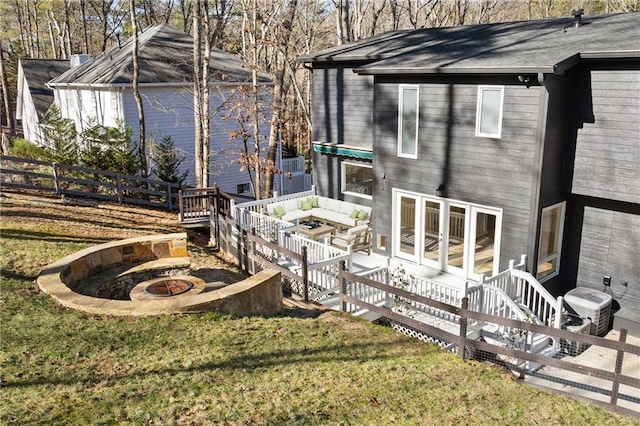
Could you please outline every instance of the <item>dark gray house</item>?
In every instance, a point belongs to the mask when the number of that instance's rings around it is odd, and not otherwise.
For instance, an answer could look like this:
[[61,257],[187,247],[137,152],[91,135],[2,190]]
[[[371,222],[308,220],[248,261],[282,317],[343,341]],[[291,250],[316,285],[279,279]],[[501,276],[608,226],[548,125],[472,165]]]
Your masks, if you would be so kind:
[[374,251],[473,280],[506,269],[509,260],[527,254],[529,271],[554,294],[560,295],[577,286],[600,290],[614,296],[615,328],[627,327],[632,334],[640,334],[640,13],[621,14],[390,32],[299,58],[313,71],[313,143],[314,181],[320,194],[372,205]]

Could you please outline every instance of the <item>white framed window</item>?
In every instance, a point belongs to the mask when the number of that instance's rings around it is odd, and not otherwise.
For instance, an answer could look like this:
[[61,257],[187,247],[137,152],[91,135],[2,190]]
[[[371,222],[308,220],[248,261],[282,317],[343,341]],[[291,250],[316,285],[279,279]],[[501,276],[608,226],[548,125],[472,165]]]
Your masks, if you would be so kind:
[[398,120],[399,124],[398,129],[398,157],[417,158],[418,135],[419,99],[419,90],[417,85],[400,85],[399,92],[399,97]]
[[480,137],[501,138],[504,90],[504,86],[487,86],[483,85],[478,87],[476,118],[476,128],[475,135]]
[[566,202],[563,202],[544,208],[542,212],[538,253],[538,257],[536,277],[541,282],[549,279],[559,274],[562,243]]
[[342,176],[342,189],[341,187],[342,193],[369,199],[372,199],[373,181],[373,169],[371,165],[362,164],[347,162],[342,162],[341,172]]

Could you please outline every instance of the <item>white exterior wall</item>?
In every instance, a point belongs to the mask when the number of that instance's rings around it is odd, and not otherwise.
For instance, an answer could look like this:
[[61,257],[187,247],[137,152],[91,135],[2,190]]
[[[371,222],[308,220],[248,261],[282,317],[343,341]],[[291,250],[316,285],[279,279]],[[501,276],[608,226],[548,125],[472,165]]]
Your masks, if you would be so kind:
[[91,90],[81,89],[57,88],[54,93],[56,105],[60,108],[61,117],[73,120],[79,133],[97,124],[113,127],[122,119],[121,90],[116,88]]
[[23,94],[21,98],[22,101],[17,114],[17,119],[21,119],[25,139],[41,146],[45,144],[44,136],[39,125],[37,118],[38,117],[31,93],[26,82],[23,77]]

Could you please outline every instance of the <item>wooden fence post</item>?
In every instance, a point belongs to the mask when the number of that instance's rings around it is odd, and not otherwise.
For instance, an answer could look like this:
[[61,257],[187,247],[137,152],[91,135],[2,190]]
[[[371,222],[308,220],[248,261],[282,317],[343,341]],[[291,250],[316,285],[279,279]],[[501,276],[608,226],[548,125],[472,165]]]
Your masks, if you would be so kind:
[[52,165],[54,185],[56,191],[56,195],[60,197],[61,192],[60,191],[60,184],[58,178],[58,164],[54,162]]
[[346,304],[344,300],[344,297],[346,289],[345,283],[346,281],[343,274],[345,270],[345,260],[340,260],[339,265],[339,273],[338,277],[339,281],[339,304],[341,312],[346,312]]
[[117,197],[118,203],[122,203],[123,201],[122,185],[121,181],[121,177],[120,173],[116,173],[116,181],[117,193]]
[[[624,351],[618,348],[616,357],[614,374],[613,385],[612,383],[611,403],[613,406],[617,405],[617,401],[619,389],[619,377],[621,373],[622,369],[623,359],[624,355]],[[620,329],[619,343],[626,343],[627,333],[627,329]]]
[[307,302],[309,301],[308,286],[309,285],[308,278],[308,261],[307,246],[302,246],[302,267],[303,289],[303,293],[304,301]]
[[464,343],[467,337],[467,324],[468,320],[466,315],[468,308],[468,297],[465,296],[462,300],[462,303],[460,317],[460,332],[459,334],[461,341],[459,345],[459,355],[464,361],[465,357],[466,346]]
[[171,183],[167,183],[167,202],[169,211],[172,211],[173,206],[172,199]]

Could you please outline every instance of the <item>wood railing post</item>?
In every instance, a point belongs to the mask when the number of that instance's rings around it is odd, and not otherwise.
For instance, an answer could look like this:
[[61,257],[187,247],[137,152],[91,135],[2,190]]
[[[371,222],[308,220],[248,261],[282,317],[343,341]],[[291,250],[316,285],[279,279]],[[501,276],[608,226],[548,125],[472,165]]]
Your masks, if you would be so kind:
[[462,303],[460,317],[460,331],[459,336],[461,340],[459,346],[459,356],[464,360],[465,358],[466,346],[464,343],[467,337],[467,323],[468,297],[465,296],[462,300]]
[[302,246],[302,269],[303,289],[303,293],[304,301],[307,302],[309,301],[308,286],[309,286],[308,277],[308,261],[307,246]]
[[178,194],[179,212],[179,218],[180,220],[184,220],[184,205],[183,190],[179,190]]
[[[617,403],[620,382],[619,381],[619,377],[621,373],[624,355],[624,351],[619,347],[617,351],[616,359],[615,364],[614,377],[612,387],[611,399],[610,403],[615,406]],[[620,329],[619,343],[626,343],[627,333],[627,329]]]
[[339,265],[339,276],[338,274],[339,282],[339,304],[341,312],[346,312],[346,304],[344,300],[344,296],[346,291],[346,281],[344,275],[346,265],[344,260],[340,260]]
[[255,239],[256,233],[255,227],[251,227],[251,234],[253,238],[251,239],[251,243],[249,246],[249,256],[248,256],[251,260],[251,274],[255,275],[256,273],[256,263],[255,259],[256,249],[256,243]]

